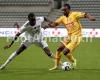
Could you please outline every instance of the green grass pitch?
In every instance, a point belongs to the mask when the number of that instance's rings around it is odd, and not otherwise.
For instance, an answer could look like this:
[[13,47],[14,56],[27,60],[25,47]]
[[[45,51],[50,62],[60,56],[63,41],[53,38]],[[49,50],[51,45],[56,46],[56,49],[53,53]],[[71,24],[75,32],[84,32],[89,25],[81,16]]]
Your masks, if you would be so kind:
[[[59,70],[49,71],[48,69],[52,67],[53,65],[53,61],[45,55],[43,51],[39,48],[37,46],[33,46],[33,45],[30,47],[15,59],[7,66],[5,70],[0,70],[0,80],[100,80],[100,39],[95,38],[92,42],[82,42],[78,48],[73,52],[74,55],[77,59],[77,69],[70,71],[65,71]],[[9,49],[4,52],[5,51],[1,48],[7,43],[5,38],[0,38],[0,66],[3,62],[4,63],[8,56],[18,48],[20,44],[20,42],[16,43]],[[53,53],[55,53],[57,47],[59,43],[48,42],[49,46]],[[65,57],[63,56],[62,55],[63,59],[61,60],[66,61]]]

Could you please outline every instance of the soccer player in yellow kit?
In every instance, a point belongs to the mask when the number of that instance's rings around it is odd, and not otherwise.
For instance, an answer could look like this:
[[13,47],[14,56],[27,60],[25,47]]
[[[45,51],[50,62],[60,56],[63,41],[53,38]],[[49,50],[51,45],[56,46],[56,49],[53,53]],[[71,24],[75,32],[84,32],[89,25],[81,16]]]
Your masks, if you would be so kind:
[[57,19],[56,21],[49,24],[49,27],[53,27],[53,28],[61,24],[63,24],[68,32],[68,34],[67,38],[62,41],[61,41],[60,45],[57,49],[57,51],[55,55],[56,59],[55,58],[55,63],[54,67],[49,70],[53,70],[58,69],[59,65],[60,65],[61,53],[62,51],[64,54],[68,59],[71,63],[74,69],[76,66],[76,60],[73,56],[72,53],[75,48],[76,50],[76,48],[79,44],[82,39],[82,32],[81,34],[82,30],[82,26],[79,20],[82,18],[87,18],[91,21],[95,21],[95,18],[89,14],[84,12],[72,11],[71,12],[70,5],[68,4],[64,4],[63,8],[62,9],[62,10],[64,14],[64,15]]

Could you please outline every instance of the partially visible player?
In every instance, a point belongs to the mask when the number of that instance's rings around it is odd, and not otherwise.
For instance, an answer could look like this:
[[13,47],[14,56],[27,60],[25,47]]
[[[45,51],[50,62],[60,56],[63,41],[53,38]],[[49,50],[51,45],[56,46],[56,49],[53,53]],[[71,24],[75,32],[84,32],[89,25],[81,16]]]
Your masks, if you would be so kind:
[[55,64],[53,68],[49,69],[52,70],[57,69],[60,63],[61,56],[61,52],[65,53],[64,54],[72,64],[73,68],[77,67],[76,66],[76,60],[73,56],[72,53],[74,49],[77,49],[75,48],[79,45],[82,38],[82,26],[79,20],[83,18],[86,18],[90,20],[91,21],[95,21],[95,18],[88,13],[75,11],[71,11],[70,5],[68,4],[64,4],[63,8],[62,9],[64,15],[57,19],[56,21],[49,24],[49,27],[53,27],[54,28],[59,25],[62,24],[63,24],[68,32],[68,35],[65,40],[61,41],[61,43],[57,49],[56,56]]
[[48,23],[48,20],[44,17],[35,17],[34,13],[29,13],[28,17],[28,21],[22,26],[20,32],[16,34],[15,38],[14,39],[10,44],[5,46],[4,48],[6,49],[11,47],[16,39],[21,35],[19,34],[25,33],[25,40],[17,50],[10,55],[6,62],[2,65],[1,65],[0,69],[4,69],[8,64],[9,63],[17,56],[22,52],[27,49],[30,45],[35,44],[36,44],[44,50],[44,52],[49,56],[47,57],[54,58],[52,53],[48,47],[48,43],[47,45],[46,41],[44,41],[44,39],[41,29],[42,28],[41,25],[43,22],[43,21],[47,21]]

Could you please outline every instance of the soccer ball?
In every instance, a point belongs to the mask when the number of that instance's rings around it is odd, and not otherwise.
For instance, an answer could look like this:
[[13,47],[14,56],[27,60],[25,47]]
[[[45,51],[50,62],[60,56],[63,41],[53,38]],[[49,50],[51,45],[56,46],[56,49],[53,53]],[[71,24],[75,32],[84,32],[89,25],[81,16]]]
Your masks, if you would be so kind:
[[63,62],[61,68],[62,70],[67,71],[68,71],[72,69],[71,64],[70,62]]

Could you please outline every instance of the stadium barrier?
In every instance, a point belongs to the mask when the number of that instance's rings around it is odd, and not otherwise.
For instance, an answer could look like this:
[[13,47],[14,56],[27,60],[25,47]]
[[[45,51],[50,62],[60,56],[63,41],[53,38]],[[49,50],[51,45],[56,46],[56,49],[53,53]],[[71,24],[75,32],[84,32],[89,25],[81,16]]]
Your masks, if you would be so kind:
[[[42,29],[42,34],[43,32],[44,37],[66,37],[67,36],[67,32],[65,28],[47,28],[49,29],[44,29],[46,30]],[[83,30],[82,28],[82,33],[83,37],[100,37],[100,29],[98,28],[84,28]],[[0,37],[14,37],[15,34],[20,31],[20,28],[0,28]],[[23,35],[24,34],[20,35],[23,36]]]

